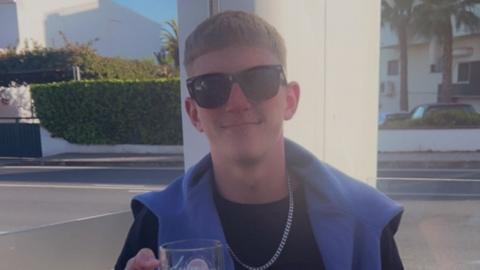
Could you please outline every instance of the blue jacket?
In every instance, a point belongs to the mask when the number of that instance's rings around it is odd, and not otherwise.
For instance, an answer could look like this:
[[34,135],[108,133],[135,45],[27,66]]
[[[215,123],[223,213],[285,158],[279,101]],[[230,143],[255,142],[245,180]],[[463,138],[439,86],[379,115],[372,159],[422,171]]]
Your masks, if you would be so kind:
[[[392,219],[403,212],[403,208],[373,188],[344,174],[337,170],[321,162],[313,154],[287,139],[285,143],[287,170],[297,179],[301,179],[304,183],[308,212],[317,244],[319,248],[326,269],[333,270],[359,269],[366,270],[381,270],[380,239],[383,230]],[[176,180],[163,191],[146,193],[135,197],[132,204],[133,213],[138,213],[144,206],[155,214],[158,220],[158,244],[171,241],[192,238],[204,238],[220,240],[225,246],[226,241],[218,214],[213,200],[212,189],[213,174],[211,157],[208,155],[187,171],[184,176]],[[229,253],[225,251],[226,270],[233,270],[234,266],[232,258]]]

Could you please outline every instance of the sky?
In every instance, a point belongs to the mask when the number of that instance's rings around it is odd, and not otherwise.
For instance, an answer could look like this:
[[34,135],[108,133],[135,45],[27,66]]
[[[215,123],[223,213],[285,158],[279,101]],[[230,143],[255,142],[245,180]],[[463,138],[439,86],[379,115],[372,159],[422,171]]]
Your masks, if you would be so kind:
[[177,0],[112,0],[115,2],[133,10],[138,13],[157,22],[162,23],[169,20],[173,19],[177,20]]

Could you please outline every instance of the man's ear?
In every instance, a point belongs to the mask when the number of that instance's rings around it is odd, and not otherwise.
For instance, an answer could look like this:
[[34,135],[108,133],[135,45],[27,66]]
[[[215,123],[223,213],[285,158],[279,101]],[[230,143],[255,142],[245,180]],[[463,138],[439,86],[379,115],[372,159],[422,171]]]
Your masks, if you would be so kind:
[[288,83],[287,87],[286,100],[286,105],[284,113],[284,120],[290,120],[294,115],[297,109],[300,96],[300,87],[298,83],[294,81]]
[[198,109],[197,105],[194,100],[190,97],[187,97],[185,100],[185,105],[186,111],[189,117],[192,124],[199,132],[203,132],[204,131],[200,120],[198,116]]

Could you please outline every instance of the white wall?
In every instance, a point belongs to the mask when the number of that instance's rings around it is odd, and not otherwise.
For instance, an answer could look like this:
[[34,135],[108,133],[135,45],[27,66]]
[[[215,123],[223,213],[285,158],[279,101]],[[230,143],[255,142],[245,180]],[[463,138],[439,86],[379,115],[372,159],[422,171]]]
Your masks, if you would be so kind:
[[14,2],[10,2],[0,1],[0,49],[5,48],[12,47],[16,47],[19,40],[19,33],[17,17],[17,11],[16,6]]
[[77,6],[73,5],[70,7],[55,10],[48,14],[45,20],[45,38],[47,46],[62,46],[64,43],[58,31],[64,32],[69,40],[85,43],[96,38],[99,40],[92,44],[98,53],[105,56],[135,58],[147,58],[154,59],[153,52],[158,51],[161,46],[161,40],[160,35],[161,24],[157,23],[130,10],[110,0],[101,0],[95,8],[83,10],[81,5]]
[[436,151],[480,151],[480,129],[428,129],[424,130],[379,130],[378,147],[378,151],[385,152],[403,152]]
[[161,25],[110,0],[71,0],[67,1],[57,0],[17,0],[20,46],[23,47],[24,40],[35,41],[42,46],[61,47],[64,43],[59,31],[63,32],[69,41],[83,43],[99,38],[97,42],[93,43],[93,47],[102,55],[109,56],[116,56],[130,58],[147,58],[154,59],[153,51],[158,51],[161,45],[160,32]]
[[183,154],[183,147],[175,145],[133,145],[129,144],[119,145],[85,145],[73,144],[61,138],[53,138],[49,132],[45,128],[41,127],[40,131],[42,150],[42,156],[44,157],[64,153],[135,153],[158,154]]
[[[418,45],[409,46],[408,55],[408,80],[409,102],[409,110],[418,105],[425,103],[434,103],[437,99],[437,89],[441,79],[441,73],[430,73],[430,62],[428,48],[428,44],[422,44]],[[394,83],[395,87],[393,98],[385,95],[380,95],[381,112],[399,112],[400,110],[399,104],[400,96],[400,74],[396,75],[388,75],[388,61],[400,59],[398,49],[390,47],[381,49],[380,72],[380,82],[385,82],[390,81]]]
[[69,0],[71,1],[47,0],[38,1],[32,0],[16,0],[19,29],[20,48],[23,48],[25,40],[31,43],[32,39],[40,45],[46,45],[45,35],[46,31],[45,26],[45,22],[47,15],[54,10],[64,8],[68,6],[81,5],[82,3],[84,9],[91,9],[95,8],[95,1],[89,0]]
[[[378,54],[380,15],[380,1],[341,1],[327,0],[321,1],[251,0],[247,1],[221,0],[220,9],[239,9],[257,13],[271,23],[276,26],[287,42],[288,58],[288,79],[298,81],[302,89],[300,107],[294,119],[288,122],[285,130],[287,136],[308,148],[320,158],[350,174],[371,184],[375,184],[376,166],[376,117],[378,105]],[[183,47],[185,37],[208,15],[208,0],[191,2],[178,1],[180,33],[180,41]],[[192,128],[184,113],[184,139],[186,166],[190,166],[208,151],[206,140]],[[182,98],[186,97],[186,87],[182,80]],[[182,79],[186,78],[182,68]]]
[[[187,77],[185,69],[183,65],[181,65],[180,72],[181,83],[182,121],[183,135],[184,159],[185,169],[196,163],[204,154],[208,153],[208,143],[206,138],[198,133],[191,124],[187,114],[185,112],[185,108],[183,102],[188,95],[186,87],[185,80]],[[208,0],[198,0],[194,1],[182,0],[178,0],[177,3],[179,34],[179,46],[180,62],[183,63],[184,55],[184,46],[186,38],[201,21],[208,17],[209,9]]]

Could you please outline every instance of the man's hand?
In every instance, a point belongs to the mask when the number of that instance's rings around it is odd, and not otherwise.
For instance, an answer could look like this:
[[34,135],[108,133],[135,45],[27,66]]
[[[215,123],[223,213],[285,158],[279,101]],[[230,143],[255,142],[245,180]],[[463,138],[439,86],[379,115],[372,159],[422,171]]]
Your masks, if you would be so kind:
[[125,270],[155,270],[160,265],[160,261],[156,259],[152,250],[147,248],[143,248],[138,252],[136,256],[130,259],[127,263]]

